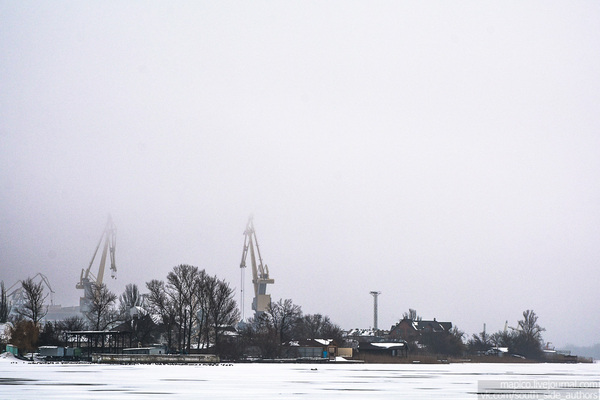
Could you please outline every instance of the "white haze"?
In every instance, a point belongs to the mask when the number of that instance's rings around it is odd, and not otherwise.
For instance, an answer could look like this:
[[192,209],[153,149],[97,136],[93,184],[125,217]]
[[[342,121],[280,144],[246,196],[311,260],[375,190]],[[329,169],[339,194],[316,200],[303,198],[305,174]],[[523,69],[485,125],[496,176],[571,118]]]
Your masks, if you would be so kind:
[[506,320],[514,327],[524,309],[535,309],[549,342],[587,345],[598,342],[600,261],[600,3],[588,1],[445,2],[345,1],[304,2],[1,2],[0,7],[0,279],[8,285],[42,271],[55,289],[55,304],[77,305],[79,273],[88,265],[109,213],[117,227],[118,280],[107,283],[118,294],[128,284],[164,278],[175,264],[193,264],[240,287],[240,261],[246,220],[253,213],[262,254],[276,283],[269,289],[274,299],[290,298],[307,313],[323,313],[346,329],[373,325],[372,289],[383,292],[379,298],[379,328],[390,328],[410,306],[423,317],[450,321],[468,333],[502,330]]

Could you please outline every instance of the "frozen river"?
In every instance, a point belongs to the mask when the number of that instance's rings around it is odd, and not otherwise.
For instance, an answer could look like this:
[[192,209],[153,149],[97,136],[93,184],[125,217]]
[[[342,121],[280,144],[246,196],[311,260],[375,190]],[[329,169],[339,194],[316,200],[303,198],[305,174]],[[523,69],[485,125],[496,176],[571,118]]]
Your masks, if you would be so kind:
[[[110,365],[84,364],[32,364],[6,360],[0,360],[0,399],[150,399],[154,398],[201,399],[298,398],[307,399],[336,398],[415,399],[420,398],[443,399],[472,399],[485,398],[477,394],[482,382],[516,381],[537,382],[581,381],[597,383],[600,378],[600,364],[444,364],[440,365],[340,364],[237,364],[215,365]],[[598,390],[587,391],[587,398],[598,398]]]

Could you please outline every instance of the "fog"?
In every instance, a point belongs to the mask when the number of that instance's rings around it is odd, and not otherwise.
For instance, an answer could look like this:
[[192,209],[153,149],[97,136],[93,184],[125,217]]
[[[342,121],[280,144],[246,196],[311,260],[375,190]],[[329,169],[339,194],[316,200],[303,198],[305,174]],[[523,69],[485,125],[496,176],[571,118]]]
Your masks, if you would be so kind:
[[[239,292],[243,231],[252,214],[263,257],[276,283],[268,288],[274,299],[291,298],[306,313],[324,313],[345,329],[373,326],[373,290],[379,291],[379,328],[388,328],[412,307],[424,318],[450,321],[469,334],[516,325],[526,308],[537,312],[547,342],[587,345],[598,342],[600,231],[600,5],[595,2],[436,2],[421,4],[388,1],[266,2],[0,2],[0,279],[9,285],[41,271],[54,287],[54,304],[76,305],[81,292],[75,289],[82,268],[87,268],[109,213],[117,228],[117,280],[107,280],[108,288],[121,294],[126,284],[161,279],[177,264],[192,264],[228,281]],[[249,289],[246,314],[251,314]]]

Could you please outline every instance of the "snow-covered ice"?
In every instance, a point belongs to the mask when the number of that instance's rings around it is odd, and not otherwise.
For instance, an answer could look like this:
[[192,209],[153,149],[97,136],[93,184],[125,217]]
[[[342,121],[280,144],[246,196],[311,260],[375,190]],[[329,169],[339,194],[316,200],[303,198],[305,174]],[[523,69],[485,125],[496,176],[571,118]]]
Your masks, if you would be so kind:
[[600,364],[443,364],[439,365],[373,364],[232,364],[210,365],[109,365],[87,364],[40,364],[17,362],[11,358],[0,359],[0,399],[124,399],[173,398],[182,399],[215,398],[219,399],[286,398],[318,399],[323,398],[342,398],[413,399],[418,398],[477,399],[477,384],[479,380],[510,379],[543,379],[600,380]]

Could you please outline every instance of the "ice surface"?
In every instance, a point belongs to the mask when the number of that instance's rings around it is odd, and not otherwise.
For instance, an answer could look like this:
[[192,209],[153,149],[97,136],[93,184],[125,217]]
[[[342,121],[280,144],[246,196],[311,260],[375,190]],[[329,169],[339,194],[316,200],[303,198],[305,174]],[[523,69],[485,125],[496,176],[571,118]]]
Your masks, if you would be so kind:
[[305,399],[338,398],[414,399],[418,398],[453,399],[477,399],[476,393],[478,380],[502,379],[565,379],[600,380],[600,364],[453,364],[431,365],[387,364],[245,364],[205,365],[127,365],[11,363],[9,358],[0,361],[0,399],[144,399],[153,398],[202,399],[300,398]]
[[[26,364],[28,362],[19,359],[11,353],[7,352],[3,352],[5,353],[0,354],[0,363],[22,364]],[[1,379],[3,377],[1,376],[0,376]]]

